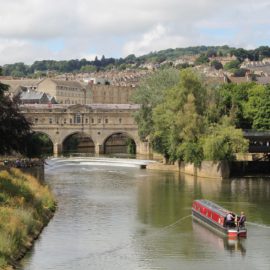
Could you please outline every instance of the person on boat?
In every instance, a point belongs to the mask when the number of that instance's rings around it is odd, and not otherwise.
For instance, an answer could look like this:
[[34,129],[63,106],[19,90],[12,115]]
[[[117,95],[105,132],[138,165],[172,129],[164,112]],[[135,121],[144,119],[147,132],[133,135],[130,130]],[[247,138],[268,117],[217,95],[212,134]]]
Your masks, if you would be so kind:
[[244,227],[245,225],[246,217],[243,211],[242,211],[238,222],[238,226],[240,227]]
[[230,212],[229,212],[226,217],[226,225],[230,227],[231,227],[235,226],[234,221],[234,217],[232,213]]

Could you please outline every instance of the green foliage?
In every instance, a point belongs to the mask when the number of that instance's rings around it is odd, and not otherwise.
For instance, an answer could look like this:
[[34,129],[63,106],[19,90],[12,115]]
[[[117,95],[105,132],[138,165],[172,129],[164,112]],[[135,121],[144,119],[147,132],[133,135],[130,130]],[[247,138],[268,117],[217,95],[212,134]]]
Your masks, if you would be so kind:
[[133,54],[128,55],[125,59],[125,62],[129,64],[133,64],[136,63],[137,60],[135,55]]
[[193,67],[187,63],[181,63],[183,64],[178,64],[174,67],[177,69],[182,70],[180,69],[185,69],[191,67]]
[[216,101],[216,105],[219,112],[219,118],[225,115],[229,117],[234,125],[238,128],[251,128],[252,120],[247,118],[245,115],[244,110],[245,105],[249,98],[249,94],[248,93],[250,88],[254,87],[257,84],[253,83],[244,83],[240,84],[230,84],[222,85],[218,90],[218,96]]
[[96,57],[92,62],[85,59],[80,60],[76,59],[60,61],[50,60],[35,61],[32,65],[29,66],[22,63],[18,63],[6,65],[3,66],[3,75],[22,76],[27,76],[32,75],[36,72],[40,71],[41,72],[53,71],[57,73],[75,72],[79,72],[82,67],[89,65],[95,67],[97,71],[111,69],[112,66],[117,69],[123,64],[128,65],[133,64],[136,68],[141,64],[148,63],[150,62],[159,64],[165,61],[173,61],[183,56],[202,55],[198,60],[198,64],[207,63],[207,57],[217,56],[235,55],[240,62],[242,62],[247,58],[253,61],[261,60],[266,57],[270,57],[270,48],[267,46],[262,46],[254,50],[246,50],[241,48],[237,49],[225,45],[223,46],[202,46],[172,49],[168,49],[150,53],[139,57],[137,57],[133,54],[129,55],[125,58],[118,58],[120,59],[102,57],[100,60]]
[[14,63],[16,64],[4,65],[3,68],[3,75],[10,75],[14,77],[24,77],[31,73],[30,69],[31,68],[23,63]]
[[119,65],[118,69],[121,70],[126,70],[127,69],[127,65],[123,63],[124,64]]
[[248,70],[243,68],[238,68],[240,69],[235,69],[233,73],[234,76],[237,77],[245,77],[246,74]]
[[[247,146],[246,140],[244,140],[242,132],[234,127],[235,123],[243,119],[243,104],[248,98],[247,90],[255,84],[245,84],[240,86],[231,84],[223,86],[219,89],[207,89],[197,75],[189,69],[185,69],[180,72],[180,79],[172,85],[163,84],[164,89],[156,88],[164,79],[163,74],[155,73],[157,77],[152,77],[153,81],[145,81],[140,93],[137,92],[136,103],[142,104],[136,119],[140,130],[144,131],[151,143],[154,150],[162,154],[168,160],[173,161],[180,160],[193,163],[198,167],[204,159],[221,160],[225,159],[231,160],[236,152],[245,151]],[[226,119],[226,123],[218,124],[225,114],[229,116]]]
[[247,129],[251,129],[270,130],[269,121],[269,111],[270,93],[269,86],[258,85],[253,82],[252,83],[232,84],[222,85],[218,90],[218,94],[215,98],[215,110],[217,113],[218,118],[219,118],[225,115],[229,117],[232,124],[238,128]]
[[139,133],[141,139],[145,139],[153,130],[153,123],[152,114],[153,108],[162,102],[165,94],[167,90],[174,86],[178,83],[179,79],[178,70],[170,68],[172,69],[168,69],[160,70],[150,75],[142,80],[137,90],[134,94],[133,99],[134,103],[141,104],[141,109],[135,113],[135,119],[138,123]]
[[243,136],[242,130],[236,128],[228,123],[224,122],[226,123],[221,124],[217,124],[210,126],[207,133],[201,140],[205,160],[221,161],[219,160],[233,160],[235,157],[235,153],[239,153],[246,152],[248,148],[248,142]]
[[204,159],[203,150],[200,143],[196,142],[182,142],[184,143],[180,144],[179,148],[184,161],[187,163],[192,163],[196,166],[199,167]]
[[17,100],[13,100],[8,96],[3,93],[8,90],[8,86],[0,83],[0,154],[10,153],[13,151],[23,153],[25,153],[26,149],[26,139],[30,132],[30,123],[25,119],[24,115],[20,113]]
[[195,60],[195,64],[198,65],[205,64],[209,62],[208,56],[206,54],[202,54]]
[[136,153],[136,145],[133,139],[129,138],[128,137],[126,141],[127,149],[127,153],[130,154],[135,155]]
[[97,68],[95,66],[91,65],[84,65],[86,66],[82,66],[80,69],[81,72],[89,72],[89,73],[97,71]]
[[238,60],[233,60],[229,62],[224,65],[224,69],[229,71],[232,70],[239,69],[240,67],[241,62]]
[[248,92],[248,99],[246,103],[244,105],[244,115],[252,124],[252,128],[254,129],[265,130],[269,130],[270,128],[270,106],[269,108],[270,102],[270,87],[268,86],[259,85],[255,85],[249,89]]
[[184,70],[180,72],[180,81],[177,86],[172,88],[167,91],[163,102],[159,104],[154,108],[153,119],[154,129],[151,138],[155,150],[163,154],[166,153],[170,160],[184,160],[196,162],[198,165],[202,160],[196,160],[202,156],[196,154],[200,152],[200,147],[195,147],[195,145],[198,141],[198,139],[204,128],[202,114],[205,109],[206,101],[205,97],[206,90],[201,83],[198,77],[194,73],[189,70]]
[[34,157],[43,157],[45,154],[45,156],[52,155],[53,151],[53,144],[49,137],[47,135],[39,133],[32,133],[27,137],[26,156],[29,157],[33,158]]
[[63,73],[68,72],[79,72],[83,67],[87,70],[92,66],[91,71],[92,73],[92,69],[98,70],[102,69],[111,64],[115,65],[117,64],[117,60],[113,58],[105,58],[104,55],[99,61],[97,58],[93,61],[89,61],[85,59],[80,60],[76,59],[66,61],[66,60],[57,61],[53,60],[49,60],[35,61],[31,66],[27,66],[22,63],[11,64],[3,66],[3,75],[20,76],[26,76],[32,74],[36,72],[44,72],[51,71]]
[[210,65],[212,66],[210,67],[213,67],[217,70],[219,70],[223,68],[223,67],[222,63],[216,60],[213,60]]

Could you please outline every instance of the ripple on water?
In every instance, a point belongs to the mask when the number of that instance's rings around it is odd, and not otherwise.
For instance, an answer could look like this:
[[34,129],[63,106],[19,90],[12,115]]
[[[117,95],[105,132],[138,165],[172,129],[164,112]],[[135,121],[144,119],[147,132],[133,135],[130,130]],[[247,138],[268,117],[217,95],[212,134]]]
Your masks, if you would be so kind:
[[[133,167],[122,167],[124,160],[115,160],[109,162],[104,159],[98,159],[93,162],[86,158],[75,158],[73,159],[56,159],[48,161],[46,168],[46,182],[51,186],[57,197],[58,203],[58,209],[54,217],[44,231],[31,252],[23,261],[23,270],[67,270],[71,269],[82,270],[121,270],[186,269],[193,270],[224,269],[267,270],[270,264],[269,248],[270,236],[270,218],[265,214],[269,212],[270,195],[266,192],[270,187],[269,182],[260,180],[256,181],[241,180],[241,186],[235,181],[205,181],[191,177],[179,176],[173,173],[148,171]],[[219,203],[224,206],[234,210],[244,209],[248,217],[248,238],[240,241],[229,241],[198,224],[194,225],[190,217],[191,201],[196,198],[206,198]],[[135,161],[127,161],[129,166],[134,166]],[[241,200],[236,200],[237,194],[241,194]]]

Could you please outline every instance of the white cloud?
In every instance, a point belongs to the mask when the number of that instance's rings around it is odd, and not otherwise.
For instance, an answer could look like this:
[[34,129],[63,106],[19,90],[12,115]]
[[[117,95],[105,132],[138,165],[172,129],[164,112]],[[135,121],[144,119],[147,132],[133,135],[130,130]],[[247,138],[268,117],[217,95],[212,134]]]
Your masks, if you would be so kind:
[[166,28],[160,24],[159,23],[156,27],[148,32],[145,33],[135,41],[130,41],[125,44],[123,50],[123,54],[126,55],[132,54],[141,55],[148,53],[152,51],[157,51],[166,48],[174,48],[180,46],[178,45],[184,46],[188,46],[191,41],[187,38],[182,36],[172,35],[170,32],[168,28]]
[[[0,0],[0,49],[0,64],[22,61],[32,62],[37,59],[55,57],[59,59],[63,57],[70,58],[86,57],[88,55],[102,55],[118,57],[130,53],[142,54],[150,51],[175,47],[189,46],[201,44],[223,44],[249,46],[255,47],[261,43],[269,43],[270,5],[269,0],[247,0],[243,1],[227,0],[141,0],[132,1],[120,0],[31,0]],[[61,39],[64,45],[60,52],[48,45],[57,39]],[[228,34],[221,37],[219,31]]]

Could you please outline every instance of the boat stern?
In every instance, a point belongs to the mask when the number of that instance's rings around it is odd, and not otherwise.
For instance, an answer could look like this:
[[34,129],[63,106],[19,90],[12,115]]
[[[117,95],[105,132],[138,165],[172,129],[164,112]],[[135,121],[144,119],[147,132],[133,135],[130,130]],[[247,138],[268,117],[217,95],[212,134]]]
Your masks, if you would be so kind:
[[238,228],[240,229],[234,228],[236,229],[228,229],[227,233],[228,237],[228,238],[232,239],[240,237],[247,237],[247,230],[244,228]]

